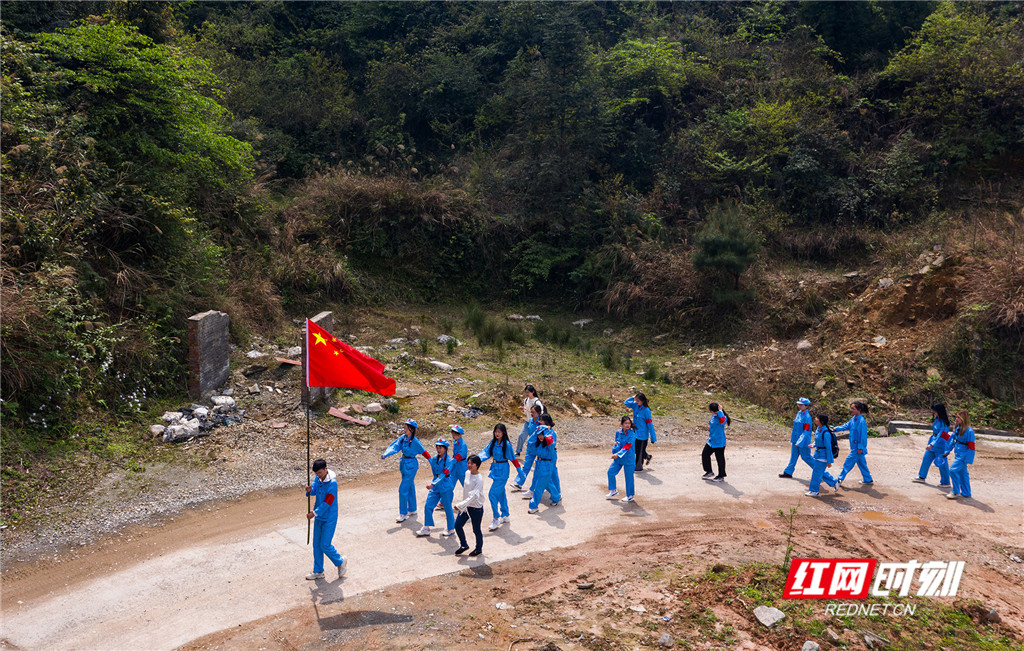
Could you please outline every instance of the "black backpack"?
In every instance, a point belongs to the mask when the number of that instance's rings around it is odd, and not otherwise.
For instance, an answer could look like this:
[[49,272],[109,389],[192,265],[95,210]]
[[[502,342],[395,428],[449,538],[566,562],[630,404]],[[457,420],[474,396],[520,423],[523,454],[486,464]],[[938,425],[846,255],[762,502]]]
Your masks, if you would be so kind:
[[826,427],[826,433],[825,435],[831,437],[831,448],[834,459],[837,459],[840,453],[840,451],[837,439],[833,431],[828,427]]

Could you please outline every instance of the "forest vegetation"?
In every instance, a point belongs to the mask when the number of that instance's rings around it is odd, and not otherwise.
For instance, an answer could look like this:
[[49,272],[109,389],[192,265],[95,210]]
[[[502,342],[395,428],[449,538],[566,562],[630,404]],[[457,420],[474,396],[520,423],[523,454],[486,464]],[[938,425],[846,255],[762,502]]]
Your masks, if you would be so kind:
[[[197,310],[220,309],[232,314],[233,338],[240,343],[327,304],[373,302],[539,304],[673,329],[681,339],[699,342],[792,337],[821,320],[834,300],[809,295],[792,302],[770,281],[769,272],[794,266],[842,270],[913,260],[918,242],[964,242],[973,227],[992,234],[945,347],[948,376],[1020,413],[1019,392],[996,394],[978,376],[998,377],[1001,387],[1024,386],[1024,268],[1018,255],[1024,157],[1024,5],[998,2],[519,3],[5,2],[2,19],[2,409],[6,456],[12,441],[68,442],[101,412],[132,419],[158,400],[185,394],[185,319]],[[980,351],[964,363],[964,346]]]

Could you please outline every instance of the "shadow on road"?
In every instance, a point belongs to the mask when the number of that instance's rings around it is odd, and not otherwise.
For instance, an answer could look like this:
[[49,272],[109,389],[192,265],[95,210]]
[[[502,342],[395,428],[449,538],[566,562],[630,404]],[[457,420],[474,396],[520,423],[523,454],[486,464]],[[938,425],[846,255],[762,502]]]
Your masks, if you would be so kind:
[[720,487],[727,495],[729,495],[735,499],[739,499],[744,493],[733,486],[727,481],[723,481],[721,482],[707,482],[714,486]]
[[408,623],[413,620],[412,616],[378,611],[361,610],[343,613],[320,619],[318,614],[318,625],[322,631],[328,631],[352,629],[361,627],[401,623]]

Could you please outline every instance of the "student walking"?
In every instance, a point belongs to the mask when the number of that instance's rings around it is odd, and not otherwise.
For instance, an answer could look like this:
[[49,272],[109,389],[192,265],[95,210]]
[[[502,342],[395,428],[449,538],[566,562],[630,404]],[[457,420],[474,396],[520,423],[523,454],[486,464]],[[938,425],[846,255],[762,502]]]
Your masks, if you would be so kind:
[[511,485],[513,492],[521,491],[524,485],[534,463],[536,455],[536,434],[537,428],[540,423],[540,417],[543,412],[543,406],[538,402],[531,407],[531,419],[525,424],[528,428],[529,432],[525,448],[526,452],[523,464],[519,468],[516,476]]
[[850,409],[852,416],[846,423],[835,428],[833,432],[849,431],[850,452],[844,462],[843,468],[837,480],[840,486],[850,471],[856,464],[862,475],[861,485],[870,485],[874,483],[866,462],[867,427],[865,417],[868,413],[869,409],[865,403],[857,401],[851,404]]
[[523,409],[526,420],[518,436],[515,453],[519,457],[534,428],[530,427],[530,423],[533,418],[532,412],[535,405],[540,405],[540,414],[545,411],[544,404],[540,401],[538,393],[532,384],[527,384],[524,389],[524,398]]
[[476,556],[482,553],[483,536],[481,526],[483,514],[483,479],[479,472],[481,460],[477,455],[471,455],[467,460],[467,467],[468,471],[463,486],[463,499],[454,507],[459,513],[455,524],[456,532],[460,542],[460,547],[453,553],[460,555],[469,549],[464,529],[466,522],[471,520],[475,541],[475,548],[468,556]]
[[335,473],[327,469],[327,462],[323,459],[316,459],[311,466],[316,476],[312,485],[306,487],[306,496],[315,496],[314,509],[307,513],[307,519],[313,520],[313,572],[305,577],[308,580],[324,579],[324,555],[326,555],[337,568],[338,578],[342,577],[346,570],[346,561],[337,551],[332,543],[338,520],[338,488]]
[[453,438],[452,443],[452,455],[454,462],[454,477],[457,482],[464,485],[464,478],[467,471],[468,446],[464,439],[465,431],[460,425],[451,425],[450,429]]
[[808,409],[811,403],[809,399],[802,397],[797,400],[798,411],[794,419],[791,434],[791,455],[788,463],[783,472],[779,474],[779,478],[792,478],[798,459],[803,459],[813,470],[814,462],[810,452],[812,440],[812,420]]
[[946,456],[953,444],[950,433],[949,418],[945,404],[937,402],[932,405],[933,415],[932,434],[929,438],[918,475],[912,481],[918,483],[925,483],[932,464],[939,468],[940,476],[940,487],[948,487],[950,483],[949,464]]
[[436,456],[429,461],[433,475],[431,483],[426,486],[428,493],[425,503],[425,511],[424,526],[415,534],[420,537],[429,536],[433,525],[433,512],[438,503],[442,505],[446,518],[446,529],[442,532],[442,536],[449,536],[455,533],[454,526],[454,516],[452,506],[455,482],[454,475],[454,460],[449,456],[448,452],[450,445],[446,439],[439,439],[435,442]]
[[492,439],[478,455],[482,462],[490,460],[489,476],[492,482],[488,495],[493,515],[492,523],[488,526],[490,531],[495,531],[500,525],[510,521],[507,497],[505,487],[510,475],[509,462],[519,469],[520,463],[516,458],[512,445],[509,440],[506,425],[499,423],[494,427]]
[[653,426],[652,415],[646,394],[639,392],[633,396],[627,399],[624,404],[633,411],[632,421],[636,429],[635,459],[636,471],[641,473],[645,462],[650,462],[653,457],[646,452],[648,441],[652,444],[656,443],[656,434]]
[[[717,403],[710,403],[708,407],[713,414],[709,422],[709,437],[702,451],[702,463],[705,473],[701,479],[722,482],[726,476],[725,457],[726,438],[725,427],[731,424],[731,419]],[[718,475],[712,474],[711,456],[713,452],[715,456],[718,468]]]
[[835,460],[834,451],[838,449],[834,433],[828,425],[829,419],[826,414],[819,414],[813,418],[816,429],[813,434],[813,461],[812,474],[806,496],[819,497],[820,484],[822,480],[834,490],[838,492],[838,481],[828,473],[827,468],[831,467]]
[[970,424],[970,416],[966,410],[957,411],[953,441],[953,448],[954,460],[949,469],[952,486],[952,491],[945,496],[949,499],[956,499],[960,496],[970,498],[971,492],[968,468],[975,461],[975,433]]
[[615,433],[611,458],[612,462],[607,472],[609,493],[606,495],[606,499],[615,499],[619,495],[616,483],[616,477],[620,469],[623,471],[625,481],[626,495],[621,502],[633,502],[635,494],[634,487],[634,481],[635,455],[632,449],[636,439],[636,430],[629,416],[621,416],[620,421],[620,428]]
[[561,499],[560,486],[557,474],[557,435],[553,427],[553,421],[550,414],[546,413],[541,416],[541,424],[538,429],[535,478],[528,511],[531,515],[539,511],[539,503],[545,491],[549,493],[552,506],[557,506]]
[[417,456],[421,455],[429,461],[430,456],[416,436],[418,425],[415,420],[410,419],[404,422],[404,433],[391,443],[381,456],[383,460],[395,454],[401,454],[400,468],[401,478],[399,489],[399,514],[395,522],[403,522],[411,516],[416,514],[417,508],[415,485],[415,477],[418,471],[418,463]]

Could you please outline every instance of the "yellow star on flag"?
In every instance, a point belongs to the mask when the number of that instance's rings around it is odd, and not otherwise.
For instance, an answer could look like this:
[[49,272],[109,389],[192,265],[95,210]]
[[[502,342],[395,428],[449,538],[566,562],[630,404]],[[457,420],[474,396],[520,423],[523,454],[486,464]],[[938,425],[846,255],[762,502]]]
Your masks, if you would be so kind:
[[319,333],[314,333],[314,336],[316,340],[315,344],[322,344],[327,345],[327,342],[325,338]]

